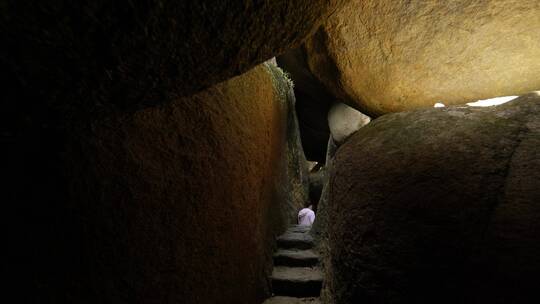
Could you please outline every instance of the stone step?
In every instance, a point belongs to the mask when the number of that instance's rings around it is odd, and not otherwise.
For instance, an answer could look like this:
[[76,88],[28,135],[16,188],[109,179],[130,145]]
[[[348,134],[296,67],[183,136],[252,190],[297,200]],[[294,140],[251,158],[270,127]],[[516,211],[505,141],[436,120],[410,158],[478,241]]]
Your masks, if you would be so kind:
[[319,256],[311,250],[282,249],[280,249],[275,253],[273,257],[275,266],[280,266],[303,267],[309,267],[317,265]]
[[302,225],[291,225],[287,230],[287,232],[302,233],[306,233],[310,231],[311,227],[312,226]]
[[292,248],[301,249],[309,249],[313,248],[314,244],[313,237],[309,233],[291,232],[286,232],[277,238],[277,244],[279,248],[288,249]]
[[322,273],[319,268],[303,267],[290,267],[278,266],[274,268],[271,279],[272,279],[272,283],[273,293],[276,295],[299,297],[318,297],[321,291],[323,278]]
[[319,298],[312,298],[314,297],[306,298],[285,297],[281,296],[276,296],[268,299],[263,302],[263,304],[319,304],[321,303]]

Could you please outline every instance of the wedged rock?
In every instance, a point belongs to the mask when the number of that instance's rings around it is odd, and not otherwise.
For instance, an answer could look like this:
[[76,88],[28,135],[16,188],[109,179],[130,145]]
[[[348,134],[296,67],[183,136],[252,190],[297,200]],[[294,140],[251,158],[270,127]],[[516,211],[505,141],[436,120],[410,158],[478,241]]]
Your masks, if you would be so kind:
[[370,122],[370,117],[351,107],[343,103],[334,103],[328,113],[328,123],[331,133],[332,138],[337,145],[341,145],[348,137],[356,131]]
[[331,16],[322,28],[306,42],[307,58],[311,70],[337,98],[373,117],[386,113],[403,111],[423,107],[432,107],[437,101],[448,105],[464,103],[480,99],[522,94],[540,88],[540,39],[540,2],[535,0],[514,0],[502,1],[494,0],[474,1],[470,0],[436,1],[353,0]]
[[18,298],[27,303],[115,303],[130,302],[153,303],[259,303],[270,294],[268,278],[271,274],[274,237],[288,227],[287,200],[278,199],[289,180],[284,180],[286,167],[287,99],[291,84],[264,63],[246,73],[189,97],[177,98],[169,104],[131,112],[120,111],[109,114],[104,118],[81,122],[66,130],[49,129],[12,138],[6,148],[10,164],[2,168],[11,177],[8,189],[15,211],[9,213],[10,234],[7,248],[10,264],[5,267],[12,283],[20,287]]
[[274,265],[277,266],[302,267],[310,267],[315,266],[318,262],[319,257],[314,251],[310,250],[286,249],[280,249],[273,255]]
[[308,297],[319,296],[323,279],[320,269],[308,267],[287,267],[279,266],[274,268],[271,278],[272,282],[272,287],[275,294],[298,297]]
[[298,45],[308,36],[336,9],[347,0],[283,0],[258,2],[246,1],[151,0],[142,2],[118,1],[112,2],[102,0],[79,2],[45,0],[40,2],[8,1],[0,14],[0,23],[5,34],[0,55],[1,69],[10,90],[4,97],[11,102],[24,100],[26,109],[30,106],[51,106],[76,110],[102,111],[109,106],[132,109],[169,102],[177,96],[188,96],[244,72],[270,58]]
[[337,152],[331,177],[329,210],[333,223],[328,226],[332,273],[326,275],[335,303],[537,303],[540,299],[536,288],[540,266],[540,95],[530,94],[503,105],[485,108],[453,107],[414,111],[382,116],[356,132]]

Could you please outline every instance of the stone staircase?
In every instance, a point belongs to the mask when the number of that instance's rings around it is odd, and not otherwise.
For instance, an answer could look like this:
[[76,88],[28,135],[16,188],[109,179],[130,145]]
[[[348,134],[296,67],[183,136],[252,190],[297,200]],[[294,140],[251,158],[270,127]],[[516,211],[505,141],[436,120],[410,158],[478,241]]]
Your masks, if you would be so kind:
[[316,304],[320,303],[318,298],[322,287],[323,276],[321,271],[318,267],[319,257],[313,250],[314,243],[313,239],[309,233],[311,227],[295,225],[290,227],[286,232],[277,239],[278,249],[274,255],[274,269],[271,277],[273,292],[273,297],[266,300],[263,304],[290,304],[311,303]]

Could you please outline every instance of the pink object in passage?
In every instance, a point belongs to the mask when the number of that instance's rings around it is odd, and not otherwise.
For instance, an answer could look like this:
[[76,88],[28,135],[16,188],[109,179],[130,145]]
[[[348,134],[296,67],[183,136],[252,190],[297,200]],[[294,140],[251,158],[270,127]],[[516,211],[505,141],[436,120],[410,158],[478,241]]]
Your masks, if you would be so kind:
[[313,223],[315,219],[315,215],[314,211],[309,208],[303,208],[305,209],[301,209],[298,214],[298,224],[300,225],[311,226]]

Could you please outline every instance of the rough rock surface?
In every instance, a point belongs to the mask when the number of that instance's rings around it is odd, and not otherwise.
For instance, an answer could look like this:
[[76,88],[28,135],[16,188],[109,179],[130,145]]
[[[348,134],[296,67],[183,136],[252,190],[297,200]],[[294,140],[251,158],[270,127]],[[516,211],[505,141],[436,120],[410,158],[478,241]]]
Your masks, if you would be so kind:
[[187,96],[246,71],[252,67],[299,44],[319,26],[344,0],[212,1],[186,0],[112,1],[64,1],[48,0],[36,1],[3,1],[0,19],[3,34],[0,54],[1,70],[14,93],[10,98],[14,100],[25,100],[24,106],[51,106],[99,111],[108,106],[133,107],[163,103],[177,96]]
[[7,143],[8,161],[3,172],[10,176],[7,196],[15,203],[8,205],[15,209],[9,213],[7,257],[1,267],[8,270],[11,284],[24,288],[17,296],[23,303],[257,303],[269,295],[267,278],[270,274],[274,238],[289,225],[286,203],[280,192],[291,182],[283,179],[286,125],[286,94],[290,89],[288,82],[274,73],[268,65],[261,65],[246,73],[190,97],[178,98],[169,104],[132,112],[117,112],[93,121],[83,121],[68,130],[46,129],[36,125],[32,133],[14,134]]
[[[329,180],[329,176],[332,171],[333,160],[337,147],[333,139],[329,137],[327,148],[326,165],[324,169],[326,173],[322,182],[322,186],[320,198],[317,205],[317,210],[316,219],[314,223],[310,232],[318,243],[324,242],[327,238],[327,232],[328,226],[327,226],[330,222],[328,211]],[[324,254],[323,256],[323,262],[324,260]]]
[[[330,137],[328,142],[327,149],[326,164],[325,169],[327,173],[324,182],[321,196],[317,205],[317,212],[315,221],[310,232],[314,239],[316,244],[316,248],[320,256],[321,269],[323,270],[325,277],[330,277],[332,273],[329,253],[328,234],[329,225],[332,225],[334,221],[338,221],[340,219],[330,218],[329,210],[329,191],[330,187],[329,182],[329,176],[333,170],[334,155],[336,154],[337,147],[332,137]],[[332,303],[332,297],[331,290],[333,290],[333,280],[325,280],[323,283],[320,298],[323,303]]]
[[369,123],[370,118],[357,110],[343,103],[334,103],[328,113],[328,123],[332,137],[337,144],[338,145],[342,144],[349,136],[362,127]]
[[432,107],[437,101],[449,105],[499,96],[522,94],[540,88],[540,39],[540,2],[536,0],[506,0],[406,1],[383,0],[379,1],[354,0],[349,2],[338,12],[332,15],[320,31],[306,42],[309,67],[340,99],[371,116],[423,107]]
[[333,273],[325,279],[333,281],[334,303],[532,303],[540,300],[537,290],[537,279],[540,272],[540,140],[540,96],[531,93],[503,106],[484,108],[453,107],[385,115],[356,132],[337,152],[330,187],[330,212],[333,218],[340,218],[328,226]]
[[286,143],[284,153],[286,160],[286,170],[282,170],[282,175],[281,180],[286,181],[280,184],[281,188],[276,190],[282,197],[283,200],[289,202],[284,208],[290,223],[296,223],[298,211],[304,206],[309,197],[309,176],[307,163],[302,144],[298,118],[296,112],[296,100],[292,84],[282,70],[274,63],[268,65],[273,75],[275,83],[287,81],[287,85],[281,85],[283,91],[281,93],[286,100],[285,106],[286,116]]

